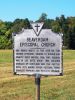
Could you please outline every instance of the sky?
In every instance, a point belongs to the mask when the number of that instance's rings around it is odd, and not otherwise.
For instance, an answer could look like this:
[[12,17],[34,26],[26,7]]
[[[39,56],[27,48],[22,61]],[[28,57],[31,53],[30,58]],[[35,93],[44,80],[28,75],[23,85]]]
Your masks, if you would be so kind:
[[27,19],[32,20],[34,21],[38,19],[40,18],[38,17],[40,17],[42,13],[46,13],[48,18],[53,19],[57,18],[55,17],[60,17],[62,14],[66,16],[65,17],[75,16],[75,0],[0,0],[0,19],[4,21],[13,21],[17,18],[21,18],[22,19],[29,18]]

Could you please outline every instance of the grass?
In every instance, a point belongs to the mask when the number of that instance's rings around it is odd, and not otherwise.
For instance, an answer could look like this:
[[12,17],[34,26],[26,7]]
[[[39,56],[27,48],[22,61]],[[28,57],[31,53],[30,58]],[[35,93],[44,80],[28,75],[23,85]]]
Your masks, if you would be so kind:
[[70,61],[75,61],[75,50],[64,50],[63,57],[64,55],[64,60],[63,58],[64,62],[68,61],[72,60]]
[[0,63],[12,63],[12,57],[13,55],[11,50],[0,50],[0,56],[1,60],[0,58]]
[[[13,75],[12,58],[12,50],[0,50],[0,100],[35,100],[35,93],[36,89],[34,77],[22,76],[20,76],[16,75],[18,76]],[[41,100],[75,100],[75,51],[73,50],[64,50],[63,57],[64,57],[63,62],[64,60],[64,76],[56,76],[42,77],[41,80]]]

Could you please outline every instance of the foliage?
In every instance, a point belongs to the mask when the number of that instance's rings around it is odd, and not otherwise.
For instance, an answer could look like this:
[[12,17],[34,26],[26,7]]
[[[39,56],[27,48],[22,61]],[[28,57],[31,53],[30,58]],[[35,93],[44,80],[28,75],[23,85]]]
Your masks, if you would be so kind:
[[[53,29],[51,30],[57,33],[63,33],[64,47],[68,48],[69,49],[75,49],[75,17],[67,17],[66,19],[64,15],[59,16],[61,17],[56,17],[55,21],[54,19],[51,19],[47,18],[47,14],[46,13],[42,13],[38,20],[34,21],[37,22],[44,22],[44,24],[43,28],[48,29]],[[0,49],[3,49],[12,48],[12,32],[18,33],[18,32],[22,30],[22,28],[28,29],[28,28],[30,29],[31,28],[30,24],[31,20],[30,22],[27,18],[25,19],[16,19],[12,22],[2,22],[4,21],[0,20]]]
[[47,19],[47,14],[46,13],[42,13],[39,19],[37,20],[40,22],[45,22]]

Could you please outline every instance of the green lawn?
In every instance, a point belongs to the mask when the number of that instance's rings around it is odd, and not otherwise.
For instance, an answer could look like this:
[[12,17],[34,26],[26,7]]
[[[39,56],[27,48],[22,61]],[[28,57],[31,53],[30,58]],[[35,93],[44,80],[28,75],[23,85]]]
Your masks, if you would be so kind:
[[[22,76],[17,76],[13,75],[12,58],[12,51],[10,50],[0,50],[0,100],[35,100],[35,92],[36,90],[34,77]],[[63,58],[64,64],[63,62],[64,66],[64,75],[62,76],[56,76],[42,77],[41,82],[41,100],[75,100],[75,51],[73,50],[64,50],[63,56],[64,60]]]
[[14,53],[10,50],[0,50],[0,63],[12,63],[12,58],[13,54],[11,53]]
[[70,61],[75,61],[75,50],[64,50],[63,55],[64,59],[63,57],[64,62],[68,61],[72,60]]

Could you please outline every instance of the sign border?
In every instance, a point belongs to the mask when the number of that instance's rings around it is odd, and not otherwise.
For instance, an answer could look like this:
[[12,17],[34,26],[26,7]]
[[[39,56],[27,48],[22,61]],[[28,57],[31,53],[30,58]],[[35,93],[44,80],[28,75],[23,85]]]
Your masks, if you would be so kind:
[[[21,75],[34,76],[38,75],[36,72],[35,74],[17,74],[17,72],[15,72],[15,55],[14,44],[15,40],[14,42],[14,38],[16,35],[16,33],[12,33],[12,39],[13,43],[12,48],[13,46],[13,74],[16,75]],[[42,74],[44,75],[40,74],[39,74],[41,76],[63,76],[63,40],[61,35],[59,34],[60,35],[62,40],[61,53],[61,62],[62,60],[61,67],[61,73],[58,74],[60,75],[50,75]],[[42,30],[42,29],[41,28],[41,30]]]

